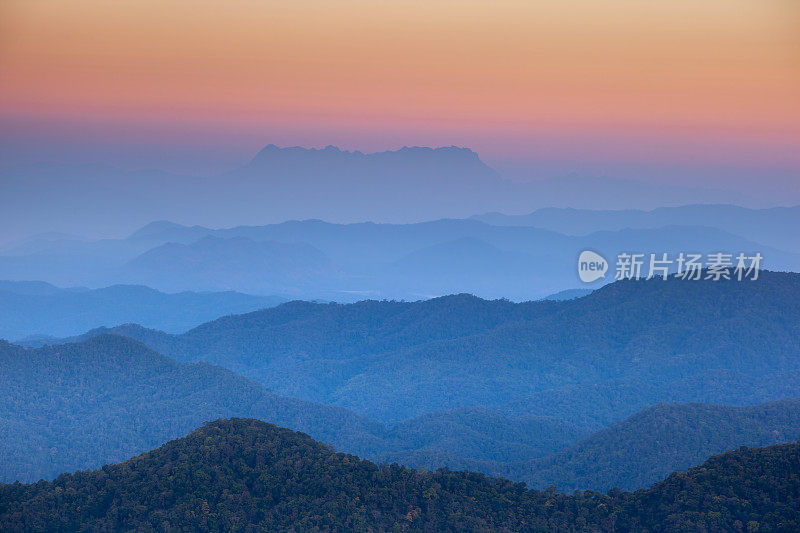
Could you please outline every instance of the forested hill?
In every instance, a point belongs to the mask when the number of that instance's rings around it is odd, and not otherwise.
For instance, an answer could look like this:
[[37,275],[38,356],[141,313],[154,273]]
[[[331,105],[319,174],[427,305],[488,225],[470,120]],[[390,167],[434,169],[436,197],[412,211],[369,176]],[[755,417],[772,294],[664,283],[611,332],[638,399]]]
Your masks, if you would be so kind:
[[381,466],[336,452],[302,434],[253,420],[235,419],[211,423],[185,437],[128,461],[98,470],[62,475],[54,481],[0,486],[0,529],[7,530],[227,530],[256,528],[260,530],[404,530],[467,531],[471,530],[552,531],[796,531],[800,526],[800,445],[787,445],[758,449],[741,449],[712,459],[686,473],[673,475],[650,489],[633,493],[579,493],[569,496],[552,492],[526,491],[523,485],[475,474],[443,471],[424,473],[393,466]]
[[155,349],[180,360],[212,362],[252,378],[280,394],[346,407],[389,424],[432,412],[477,405],[504,410],[516,416],[532,414],[557,417],[598,429],[660,402],[692,402],[749,404],[800,396],[800,383],[791,373],[800,369],[800,274],[763,272],[757,281],[667,280],[613,282],[585,297],[569,301],[516,303],[458,295],[417,302],[366,301],[347,305],[294,302],[258,312],[221,318],[176,336],[126,325],[111,331],[141,339]]
[[390,428],[340,407],[327,406],[276,395],[254,382],[207,363],[181,363],[161,355],[128,338],[106,335],[79,343],[28,350],[0,342],[0,481],[51,479],[59,473],[121,461],[184,434],[207,420],[231,416],[256,418],[305,432],[339,450],[377,460],[433,469],[443,466],[498,474],[539,487],[555,484],[563,488],[644,487],[673,471],[687,467],[721,451],[745,445],[764,445],[800,439],[800,407],[795,399],[746,408],[702,405],[662,405],[638,414],[608,430],[600,431],[571,447],[589,432],[559,419],[532,415],[511,418],[495,410],[473,407],[424,415]]
[[737,407],[700,404],[662,404],[646,409],[611,427],[597,432],[578,443],[550,456],[507,465],[502,475],[525,481],[532,487],[543,488],[553,485],[568,492],[577,489],[607,490],[615,487],[631,490],[648,486],[677,470],[684,470],[714,455],[744,444],[751,446],[766,446],[800,440],[800,400],[791,399],[755,406]]
[[183,435],[207,421],[222,417],[245,416],[268,420],[306,432],[339,448],[365,453],[377,442],[383,443],[385,427],[342,408],[315,404],[273,394],[258,384],[224,369],[205,363],[180,363],[153,351],[141,343],[125,337],[105,335],[80,343],[26,350],[0,340],[0,480],[36,481],[41,478],[51,478],[62,472],[95,467],[111,462],[118,462]]

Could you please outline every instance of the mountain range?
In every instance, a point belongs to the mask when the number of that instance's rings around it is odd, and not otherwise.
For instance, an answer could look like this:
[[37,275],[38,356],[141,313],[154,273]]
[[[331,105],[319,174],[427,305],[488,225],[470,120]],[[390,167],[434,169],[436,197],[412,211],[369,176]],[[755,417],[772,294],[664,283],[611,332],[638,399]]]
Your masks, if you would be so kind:
[[504,179],[469,149],[456,147],[406,147],[396,150],[374,153],[342,150],[332,146],[321,149],[268,145],[242,166],[217,175],[193,176],[146,169],[128,170],[100,165],[73,166],[48,162],[19,166],[0,166],[0,242],[10,242],[28,235],[54,230],[79,235],[90,233],[94,237],[108,237],[128,232],[153,220],[170,219],[186,224],[222,227],[271,223],[294,219],[319,218],[344,223],[368,220],[385,223],[409,223],[445,217],[461,218],[490,211],[519,213],[546,206],[604,209],[618,209],[636,206],[643,209],[690,203],[730,203],[758,207],[763,202],[735,192],[592,176],[560,176],[533,182],[515,182]]
[[625,209],[621,210],[593,210],[569,208],[543,208],[524,215],[507,215],[499,213],[489,213],[470,217],[490,224],[505,226],[530,226],[571,235],[586,235],[599,231],[617,231],[625,229],[650,229],[668,226],[685,225],[713,227],[725,230],[749,240],[768,246],[793,252],[800,252],[800,243],[796,237],[795,227],[800,226],[800,206],[763,209],[750,209],[733,205],[693,205],[664,207],[648,210]]
[[[31,350],[5,343],[0,348],[2,434],[2,478],[30,480],[127,458],[190,431],[205,420],[233,416],[254,417],[306,432],[340,450],[381,461],[397,461],[410,466],[467,468],[529,482],[535,488],[557,483],[561,488],[638,488],[726,449],[798,439],[798,401],[756,404],[800,396],[797,333],[799,275],[764,272],[758,281],[734,282],[659,280],[614,283],[575,300],[531,302],[485,301],[466,294],[413,303],[368,301],[349,305],[293,302],[257,312],[220,318],[178,336],[131,325],[93,331],[68,343]],[[660,402],[732,403],[728,406],[698,404],[652,406]]]
[[800,323],[800,274],[763,272],[757,281],[661,279],[613,282],[578,300],[513,303],[505,300],[488,301],[464,294],[416,302],[364,301],[353,304],[293,302],[256,312],[220,318],[176,336],[130,324],[91,331],[77,340],[108,332],[139,339],[159,352],[184,362],[207,361],[255,380],[279,394],[345,407],[390,424],[427,413],[476,405],[498,409],[512,416],[540,415],[561,418],[580,427],[599,429],[658,402],[704,402],[744,405],[800,396],[800,347],[796,324]]
[[226,370],[204,363],[178,363],[122,336],[100,336],[81,343],[28,350],[8,344],[0,345],[0,369],[5,377],[0,393],[3,417],[0,432],[0,478],[4,481],[50,479],[60,473],[96,467],[133,456],[188,432],[203,421],[221,416],[250,416],[303,431],[341,450],[383,462],[393,462],[434,470],[444,466],[505,476],[542,489],[553,484],[562,489],[640,488],[717,453],[743,445],[758,446],[800,439],[800,400],[786,400],[758,406],[740,407],[699,404],[663,404],[643,411],[611,427],[593,433],[557,418],[532,415],[515,419],[486,408],[468,408],[429,414],[390,427],[344,409],[280,396]]
[[29,345],[39,345],[53,341],[55,337],[75,335],[100,326],[134,322],[173,333],[179,333],[222,315],[242,313],[273,306],[286,301],[277,296],[255,296],[232,292],[187,292],[167,294],[143,286],[119,285],[99,289],[73,288],[64,289],[42,282],[18,282],[0,281],[0,338],[19,341]]
[[[86,240],[53,236],[28,240],[0,252],[0,279],[23,281],[37,279],[61,286],[103,287],[116,284],[145,285],[166,292],[199,291],[231,291],[311,300],[356,301],[368,298],[417,300],[466,291],[487,298],[508,298],[517,301],[543,298],[563,290],[592,289],[612,279],[618,253],[667,254],[674,260],[678,253],[759,253],[763,256],[762,269],[800,271],[800,255],[791,230],[797,209],[753,210],[721,206],[684,207],[652,220],[634,213],[615,216],[583,212],[551,215],[549,224],[566,232],[576,232],[581,223],[586,230],[595,218],[601,231],[572,235],[530,225],[496,225],[474,219],[446,219],[414,224],[334,224],[317,220],[295,221],[263,226],[246,226],[218,229],[161,222],[148,224],[124,239]],[[578,255],[585,249],[602,254],[611,266],[605,277],[586,286],[578,278],[576,268]],[[748,230],[748,224],[731,222],[739,213],[745,222],[750,220],[767,229],[763,231]],[[731,232],[728,226],[763,241],[754,241]],[[764,240],[784,248],[766,246]],[[663,221],[679,225],[657,225]]]

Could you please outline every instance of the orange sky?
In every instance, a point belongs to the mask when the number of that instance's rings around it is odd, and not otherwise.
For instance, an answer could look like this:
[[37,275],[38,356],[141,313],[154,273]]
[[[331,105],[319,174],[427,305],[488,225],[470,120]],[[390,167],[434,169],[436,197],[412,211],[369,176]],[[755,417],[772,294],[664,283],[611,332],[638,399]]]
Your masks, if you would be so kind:
[[283,141],[266,135],[285,128],[296,142],[308,130],[308,144],[324,143],[322,131],[331,132],[331,142],[357,149],[366,138],[371,149],[391,148],[402,140],[402,144],[469,144],[491,157],[534,157],[544,138],[552,140],[547,153],[560,157],[642,158],[637,142],[662,147],[646,157],[678,160],[695,158],[800,168],[800,3],[795,0],[671,0],[383,1],[129,0],[4,0],[0,7],[0,115],[38,123],[103,123],[111,130],[161,124],[165,138],[188,135],[199,126],[221,132],[264,133],[263,143]]

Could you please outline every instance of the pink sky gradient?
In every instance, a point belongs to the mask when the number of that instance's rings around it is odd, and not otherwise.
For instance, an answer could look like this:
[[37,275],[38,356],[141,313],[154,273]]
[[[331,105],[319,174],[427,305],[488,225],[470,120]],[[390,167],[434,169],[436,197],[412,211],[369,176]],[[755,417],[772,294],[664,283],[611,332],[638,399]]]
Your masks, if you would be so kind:
[[374,151],[409,145],[460,145],[474,148],[490,165],[521,169],[517,178],[544,178],[573,170],[598,174],[629,171],[641,179],[669,174],[665,169],[696,169],[670,178],[692,182],[704,173],[724,182],[725,168],[738,170],[732,181],[768,176],[780,187],[792,187],[800,161],[800,7],[789,0],[679,0],[671,2],[610,1],[390,2],[233,2],[55,0],[51,2],[8,1],[0,9],[0,122],[3,126],[1,157],[10,162],[38,157],[92,160],[131,166],[160,166],[190,172],[217,171],[241,164],[264,144],[325,146]]

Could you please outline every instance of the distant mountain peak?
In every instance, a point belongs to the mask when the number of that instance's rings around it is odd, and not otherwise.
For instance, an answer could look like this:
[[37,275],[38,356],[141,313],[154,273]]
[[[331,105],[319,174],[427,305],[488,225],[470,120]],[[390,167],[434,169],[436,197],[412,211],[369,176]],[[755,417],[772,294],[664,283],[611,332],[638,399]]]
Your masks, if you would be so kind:
[[210,229],[199,225],[187,226],[165,220],[160,220],[149,223],[137,230],[126,238],[130,240],[138,240],[163,239],[166,234],[177,240],[181,241],[187,238],[194,239],[211,231]]
[[328,145],[323,148],[308,147],[300,146],[291,146],[281,147],[271,143],[267,145],[256,154],[255,158],[262,156],[267,156],[279,153],[287,153],[291,152],[298,153],[335,153],[358,154],[363,154],[359,151],[345,151],[334,145]]
[[439,147],[411,146],[404,146],[395,150],[388,150],[368,153],[357,150],[353,151],[345,150],[333,145],[328,145],[323,148],[305,147],[301,146],[281,147],[274,144],[269,144],[258,152],[245,168],[261,167],[277,161],[282,162],[290,161],[298,163],[320,161],[379,161],[387,159],[407,158],[411,161],[427,160],[431,159],[445,161],[460,160],[466,162],[478,163],[485,167],[478,154],[469,148],[452,145]]
[[166,220],[157,220],[149,223],[143,226],[130,235],[129,238],[140,238],[156,232],[178,229],[185,229],[185,226]]
[[476,156],[479,155],[468,147],[463,147],[454,145],[435,147],[421,146],[415,145],[411,146],[405,145],[398,149],[372,152],[365,152],[358,150],[346,150],[334,145],[328,145],[322,148],[309,147],[303,146],[291,146],[281,147],[275,144],[271,143],[260,150],[256,156],[260,154],[272,154],[280,152],[308,152],[312,153],[316,152],[371,156],[390,153],[419,152],[454,153],[468,154]]

